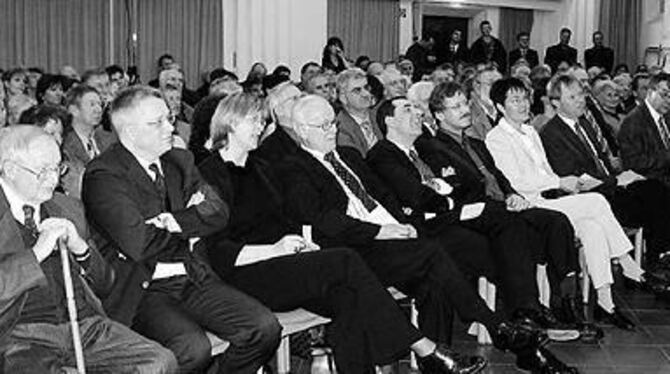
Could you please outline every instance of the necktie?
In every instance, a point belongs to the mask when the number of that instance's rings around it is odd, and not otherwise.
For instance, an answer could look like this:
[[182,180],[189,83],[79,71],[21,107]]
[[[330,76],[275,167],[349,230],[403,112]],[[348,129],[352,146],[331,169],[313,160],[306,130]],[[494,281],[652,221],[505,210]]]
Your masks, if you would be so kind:
[[325,155],[324,159],[332,165],[336,173],[344,182],[348,188],[363,204],[368,211],[369,212],[373,211],[377,206],[377,204],[371,196],[366,192],[364,188],[354,175],[347,170],[341,162],[337,159],[332,151]]
[[92,137],[88,139],[86,146],[88,155],[92,159],[99,155],[99,151],[97,147],[93,138]]
[[608,155],[612,155],[609,145],[607,141],[604,137],[601,129],[594,117],[591,111],[587,109],[585,112],[585,116],[587,124],[593,131],[596,137],[597,147],[596,149],[604,154]]
[[360,125],[365,138],[368,145],[368,149],[372,148],[378,140],[376,135],[375,134],[371,124],[369,120],[364,120]]
[[32,206],[27,204],[22,207],[24,214],[24,225],[30,232],[33,237],[37,238],[39,235],[38,229],[34,217],[35,208]]
[[411,149],[409,152],[409,157],[412,163],[420,174],[422,182],[424,182],[433,178],[434,178],[434,174],[430,168],[421,160],[415,150]]
[[661,136],[661,139],[663,143],[666,150],[670,148],[670,134],[667,127],[665,122],[664,117],[660,116],[658,123],[659,132]]
[[155,162],[149,165],[149,170],[153,172],[155,176],[154,185],[160,196],[163,202],[165,202],[167,194],[165,180],[163,175]]
[[492,199],[498,201],[505,201],[505,195],[499,185],[494,175],[487,169],[482,160],[477,153],[472,147],[469,141],[466,137],[463,137],[462,145],[464,149],[474,163],[484,178],[485,188],[485,194]]
[[596,166],[600,175],[595,177],[607,176],[610,174],[598,154],[598,149],[592,145],[584,128],[581,120],[577,120],[576,125],[576,130],[577,135],[588,151],[589,154]]

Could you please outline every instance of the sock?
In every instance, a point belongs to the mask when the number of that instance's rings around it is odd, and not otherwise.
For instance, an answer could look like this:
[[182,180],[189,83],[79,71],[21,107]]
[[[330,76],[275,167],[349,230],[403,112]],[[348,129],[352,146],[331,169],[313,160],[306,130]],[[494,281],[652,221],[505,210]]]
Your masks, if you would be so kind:
[[644,271],[640,267],[631,257],[630,255],[626,254],[618,258],[618,259],[623,271],[623,275],[628,278],[640,282],[642,279],[642,275]]
[[597,300],[598,305],[606,311],[606,312],[611,313],[614,311],[614,303],[612,297],[611,288],[612,287],[608,284],[601,287],[596,290],[598,299]]

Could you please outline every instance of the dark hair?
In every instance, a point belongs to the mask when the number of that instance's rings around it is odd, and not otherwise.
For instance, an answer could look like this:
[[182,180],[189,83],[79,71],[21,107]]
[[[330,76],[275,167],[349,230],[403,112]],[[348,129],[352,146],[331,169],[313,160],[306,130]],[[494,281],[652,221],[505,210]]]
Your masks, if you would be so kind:
[[444,104],[444,99],[453,97],[459,92],[464,95],[466,95],[461,85],[455,82],[451,81],[452,82],[444,82],[436,86],[433,90],[430,96],[429,101],[429,108],[434,117],[436,113],[444,111],[446,108]]
[[266,91],[271,89],[286,81],[290,81],[290,78],[283,74],[274,74],[274,71],[273,74],[267,75],[263,78],[263,87]]
[[361,65],[366,61],[370,62],[371,60],[369,56],[363,55],[357,58],[355,62],[355,66],[361,68]]
[[490,21],[486,20],[482,20],[484,21],[481,21],[479,26],[480,28],[480,29],[485,25],[491,25]]
[[592,37],[596,37],[594,36],[599,35],[604,36],[603,32],[599,30],[598,30],[594,32],[593,31]]
[[520,91],[524,92],[528,95],[528,90],[524,83],[518,78],[511,77],[509,78],[504,78],[497,81],[492,85],[490,92],[490,98],[494,104],[499,104],[503,106],[508,93],[512,91]]
[[37,83],[36,90],[36,98],[40,104],[43,102],[43,96],[46,91],[53,86],[60,85],[64,92],[68,83],[67,78],[61,75],[43,74],[39,79]]
[[291,72],[290,68],[285,65],[279,65],[273,70],[272,75],[286,75],[290,77],[291,73]]
[[613,71],[616,72],[620,69],[625,69],[625,72],[629,72],[629,69],[627,64],[625,63],[621,63],[616,65]]
[[124,70],[118,65],[110,65],[105,68],[105,71],[110,78],[111,78],[112,75],[117,74],[119,73],[123,75],[124,74]]
[[572,32],[569,28],[565,27],[561,29],[559,34],[562,34],[566,32],[570,34],[571,36]]
[[670,74],[663,72],[659,73],[651,76],[649,83],[649,88],[655,90],[657,89],[658,85],[662,82],[666,82],[666,84],[670,85]]
[[395,105],[392,103],[396,100],[405,99],[407,98],[403,96],[399,96],[389,99],[385,100],[379,105],[375,119],[377,123],[378,127],[384,136],[386,136],[388,132],[388,129],[385,121],[387,117],[394,117]]
[[204,146],[210,135],[210,128],[211,120],[219,103],[226,95],[221,94],[214,94],[206,97],[199,101],[194,108],[192,120],[192,131],[188,146],[189,150],[193,153],[196,164],[205,159],[210,153]]
[[2,76],[2,80],[7,82],[11,80],[12,79],[14,75],[23,74],[25,77],[26,71],[26,70],[22,68],[14,68],[4,72]]
[[36,67],[31,67],[27,69],[27,72],[31,73],[35,73],[44,74],[44,70],[42,68]]
[[516,38],[517,42],[520,38],[525,36],[530,37],[530,33],[526,31],[522,31],[517,34]]
[[238,81],[238,76],[234,73],[223,68],[219,68],[212,70],[209,74],[209,81],[210,83],[220,78],[226,77],[230,77],[232,79],[236,81]]
[[67,91],[65,98],[65,107],[68,108],[71,106],[79,106],[82,97],[89,93],[94,93],[99,95],[99,92],[94,88],[90,86],[84,84],[80,84],[73,87]]
[[377,103],[384,98],[385,94],[384,90],[384,86],[378,78],[374,76],[370,75],[366,75],[367,85],[368,83],[370,93],[372,94],[375,99],[375,103]]
[[65,132],[71,125],[72,115],[61,107],[48,104],[40,104],[32,107],[22,113],[20,117],[19,123],[26,124],[32,124],[43,128],[51,118],[52,119],[60,121]]
[[[317,62],[313,61],[310,61],[306,63],[301,67],[300,72],[301,75],[305,74],[306,71],[311,67],[316,67],[321,68],[321,67]],[[290,73],[290,70],[289,71]]]
[[160,68],[160,66],[163,60],[168,59],[170,59],[174,61],[174,57],[170,54],[168,53],[166,53],[162,55],[157,59],[157,63]]
[[541,97],[548,96],[547,90],[547,86],[549,82],[550,78],[543,78],[534,83],[533,92],[533,98],[530,109],[533,114],[535,115],[544,114],[544,104]]

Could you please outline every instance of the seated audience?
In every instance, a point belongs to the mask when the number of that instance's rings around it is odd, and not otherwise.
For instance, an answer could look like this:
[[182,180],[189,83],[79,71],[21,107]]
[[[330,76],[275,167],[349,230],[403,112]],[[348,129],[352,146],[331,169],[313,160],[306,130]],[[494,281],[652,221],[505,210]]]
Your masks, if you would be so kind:
[[493,66],[489,66],[478,71],[474,78],[472,88],[472,92],[470,99],[471,126],[466,129],[466,133],[469,137],[483,141],[488,133],[495,125],[497,121],[497,112],[490,98],[489,92],[493,83],[503,77]]
[[39,104],[47,104],[59,106],[63,105],[65,93],[64,88],[67,84],[65,76],[57,75],[45,74],[40,77],[37,83],[35,96]]
[[204,243],[194,239],[212,234],[228,223],[229,209],[214,190],[200,178],[189,152],[172,148],[173,125],[168,121],[170,112],[159,91],[146,86],[135,86],[120,92],[111,105],[111,119],[120,141],[87,165],[82,196],[91,224],[101,235],[105,244],[103,251],[108,258],[114,259],[117,275],[115,286],[105,301],[106,309],[112,318],[131,325],[133,329],[167,347],[175,354],[181,372],[204,370],[210,363],[210,343],[204,331],[210,331],[220,338],[229,341],[231,345],[218,359],[219,373],[253,373],[274,354],[279,342],[281,328],[272,313],[256,301],[222,282],[197,253],[205,250]]
[[315,61],[311,61],[304,64],[301,68],[300,73],[301,73],[300,77],[300,81],[296,86],[302,91],[306,90],[307,82],[314,76],[322,72],[321,67]]
[[494,159],[496,165],[506,176],[515,190],[536,206],[559,211],[568,216],[582,245],[587,271],[596,290],[598,306],[609,316],[609,321],[621,328],[633,328],[633,322],[616,307],[612,295],[611,286],[614,282],[610,262],[614,258],[622,265],[624,276],[640,282],[642,271],[627,253],[633,248],[605,199],[597,193],[574,194],[580,191],[581,187],[579,176],[571,175],[560,177],[554,173],[548,162],[539,136],[534,128],[525,124],[529,117],[529,108],[528,91],[521,81],[514,78],[508,78],[495,83],[491,92],[492,99],[503,116],[498,126],[487,135],[486,145]]
[[[481,258],[492,258],[499,275],[493,281],[499,284],[503,297],[505,307],[509,315],[523,315],[545,328],[559,329],[558,324],[551,312],[539,305],[535,266],[536,262],[549,263],[549,273],[555,296],[574,299],[576,287],[577,253],[574,247],[574,233],[567,218],[554,212],[538,209],[530,209],[523,215],[507,211],[505,204],[488,200],[463,204],[459,198],[458,186],[454,189],[448,182],[457,185],[456,177],[443,177],[433,172],[417,153],[414,143],[423,132],[418,109],[405,98],[399,97],[384,102],[380,107],[377,116],[378,124],[386,138],[378,142],[368,153],[367,162],[393,192],[403,207],[408,207],[417,218],[419,227],[425,227],[430,235],[441,239],[443,246],[461,266],[465,264],[477,266],[482,262]],[[482,236],[490,243],[483,253],[478,253],[479,248],[465,239]],[[437,216],[428,220],[421,219],[427,214]],[[462,241],[454,243],[453,238],[459,235]],[[437,87],[435,91],[440,92],[447,83]],[[576,338],[580,335],[573,330],[573,336],[568,338]],[[450,243],[444,237],[452,239]]]
[[643,73],[637,73],[633,78],[631,85],[632,94],[635,99],[635,107],[637,107],[644,104],[645,99],[647,95],[648,88],[650,79],[650,75]]
[[7,373],[53,373],[76,367],[74,351],[63,347],[72,347],[71,326],[68,322],[68,304],[64,287],[65,275],[62,269],[59,246],[65,246],[71,263],[70,276],[73,285],[78,327],[84,340],[83,351],[87,370],[91,372],[140,373],[176,373],[175,357],[170,351],[105,316],[98,297],[104,297],[114,282],[113,272],[91,241],[83,209],[79,201],[54,192],[62,167],[58,144],[52,137],[36,127],[20,125],[0,130],[0,212],[11,219],[3,220],[3,239],[0,277],[3,287],[1,310],[2,321],[0,351],[2,355],[0,371]]
[[308,94],[312,94],[320,96],[327,100],[330,100],[329,77],[324,73],[318,73],[307,80],[304,88],[304,92]]
[[295,153],[299,148],[298,139],[291,118],[291,112],[297,98],[301,97],[302,94],[294,84],[290,82],[284,82],[275,88],[268,97],[268,109],[271,114],[273,123],[267,126],[263,134],[264,138],[261,144],[255,152],[255,154],[269,164],[273,166],[279,165],[284,158]]
[[[416,299],[420,331],[434,342],[450,339],[447,333],[452,304],[464,321],[479,321],[486,326],[496,347],[509,350],[509,332],[514,331],[513,335],[523,334],[519,324],[511,324],[498,314],[491,311],[476,294],[446,251],[440,249],[440,243],[418,234],[417,229],[406,222],[405,214],[393,196],[366,166],[360,154],[354,149],[336,146],[335,114],[329,104],[318,96],[309,96],[298,100],[293,109],[293,122],[302,148],[294,155],[285,159],[282,178],[286,196],[285,210],[299,224],[312,225],[314,241],[322,246],[347,246],[356,250],[385,286],[393,286]],[[524,369],[562,373],[573,373],[575,369],[568,367],[557,359],[545,348],[536,346],[532,337],[522,350],[511,348],[517,355],[517,366]]]
[[[549,163],[556,174],[561,177],[572,175],[580,178],[582,186],[579,191],[591,191],[600,193],[608,200],[617,219],[623,226],[644,228],[648,251],[648,258],[653,259],[670,248],[670,197],[670,189],[659,181],[646,178],[630,169],[620,172],[613,167],[601,144],[605,138],[598,138],[584,115],[585,103],[583,90],[579,82],[569,75],[555,77],[550,83],[549,92],[552,102],[557,109],[557,115],[547,123],[540,135]],[[655,291],[666,292],[668,287],[667,280],[659,283],[657,278],[667,278],[650,265],[644,279]],[[622,262],[624,269],[626,265]]]
[[486,365],[486,361],[479,357],[457,356],[445,347],[439,347],[410,324],[391,296],[355,251],[345,248],[321,248],[302,235],[300,226],[286,217],[282,208],[284,201],[275,184],[271,165],[250,154],[257,146],[265,126],[263,102],[247,94],[235,94],[222,100],[213,116],[210,132],[214,153],[199,166],[204,179],[219,191],[230,207],[230,223],[207,239],[208,254],[214,270],[225,281],[254,297],[274,311],[287,311],[302,307],[333,319],[329,333],[331,337],[337,370],[346,373],[363,373],[371,371],[374,365],[390,364],[393,359],[410,348],[419,355],[423,368],[431,372],[468,373],[477,371]]
[[349,69],[339,74],[337,78],[337,86],[339,94],[339,99],[342,104],[342,109],[337,116],[337,145],[343,147],[350,147],[359,152],[364,158],[368,151],[378,140],[382,138],[382,134],[371,116],[371,109],[374,104],[373,97],[369,89],[366,76],[361,70],[355,69]]
[[205,145],[210,136],[209,131],[211,118],[219,102],[222,98],[228,96],[225,94],[211,94],[200,101],[194,109],[193,120],[191,127],[191,135],[187,144],[187,147],[193,155],[195,164],[200,162],[209,156],[210,151]]
[[619,88],[617,84],[610,80],[602,80],[595,82],[591,90],[592,96],[597,102],[604,122],[612,133],[615,140],[617,136],[621,125],[622,115],[618,113],[619,106],[622,102],[619,92]]

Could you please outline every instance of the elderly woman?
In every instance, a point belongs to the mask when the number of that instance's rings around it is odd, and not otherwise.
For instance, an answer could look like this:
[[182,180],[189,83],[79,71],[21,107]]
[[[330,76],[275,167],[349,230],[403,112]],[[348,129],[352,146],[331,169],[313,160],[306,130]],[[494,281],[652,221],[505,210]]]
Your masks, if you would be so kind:
[[610,129],[616,138],[620,129],[623,116],[617,112],[621,104],[621,99],[618,85],[611,80],[601,80],[596,82],[595,82],[592,88],[592,94],[599,105],[604,119]]
[[[356,252],[344,248],[320,249],[303,229],[284,215],[282,196],[273,181],[272,170],[253,155],[265,126],[265,107],[261,99],[242,93],[228,96],[220,102],[212,119],[210,133],[214,152],[199,166],[204,178],[219,191],[230,207],[230,222],[220,232],[206,239],[211,245],[208,255],[215,271],[226,281],[259,300],[273,310],[282,311],[304,308],[332,319],[332,337],[335,360],[339,371],[350,373],[367,373],[373,366],[390,363],[409,347],[435,368],[442,364],[435,354],[444,354],[443,349],[426,338],[407,321],[390,295],[379,282]],[[461,357],[449,365],[459,373],[485,365],[483,359]],[[322,127],[334,125],[329,123],[314,125],[314,131],[322,131]]]

